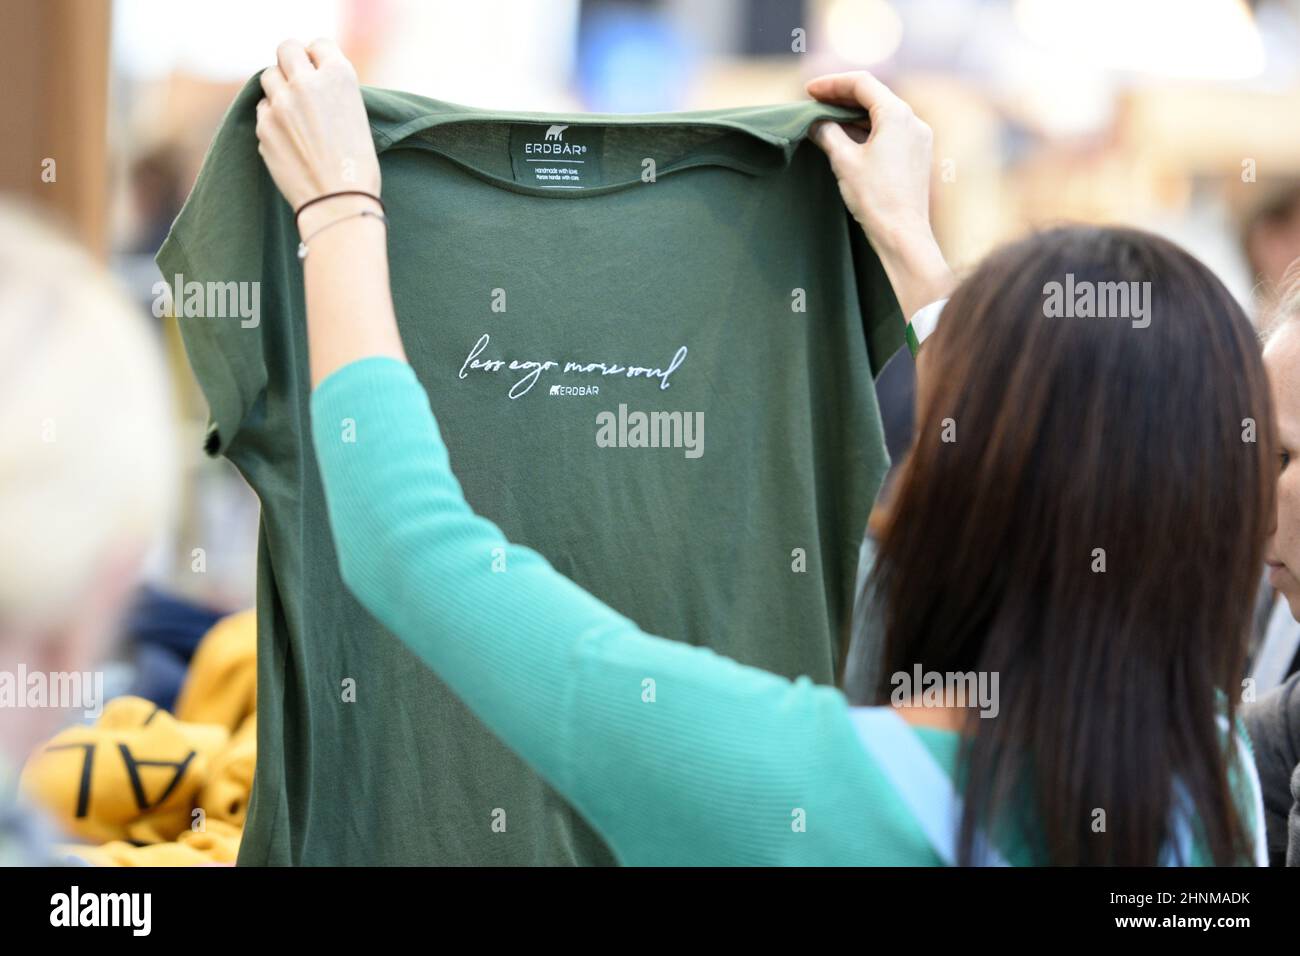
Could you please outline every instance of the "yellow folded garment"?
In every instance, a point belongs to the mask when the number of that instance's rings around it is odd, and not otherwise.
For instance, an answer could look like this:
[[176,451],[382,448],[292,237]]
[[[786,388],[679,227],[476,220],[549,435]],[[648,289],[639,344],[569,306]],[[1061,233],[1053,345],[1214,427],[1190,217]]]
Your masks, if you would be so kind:
[[256,760],[256,715],[250,715],[244,721],[225,747],[210,760],[207,778],[197,797],[197,806],[201,807],[209,820],[219,820],[242,827],[247,812]]
[[119,839],[141,844],[169,842],[191,827],[196,796],[208,777],[210,760],[228,744],[230,734],[223,725],[183,723],[145,699],[124,696],[109,702],[96,725],[68,727],[32,754],[22,773],[19,785],[30,800],[46,809],[69,835],[95,844]]
[[256,611],[251,609],[225,617],[216,623],[201,640],[191,661],[188,675],[177,699],[175,710],[177,719],[191,723],[220,724],[233,733],[256,710]]
[[233,864],[236,859],[242,831],[240,827],[220,820],[208,819],[203,831],[186,830],[174,842],[137,846],[121,841],[115,841],[99,846],[67,845],[60,847],[61,855],[97,866],[187,866],[217,864]]
[[96,725],[69,727],[32,753],[19,783],[27,798],[46,809],[68,836],[87,842],[61,847],[66,856],[103,866],[179,866],[234,863],[248,806],[256,757],[256,617],[251,609],[222,619],[202,638],[177,703],[177,718],[142,698],[124,697],[109,702]]

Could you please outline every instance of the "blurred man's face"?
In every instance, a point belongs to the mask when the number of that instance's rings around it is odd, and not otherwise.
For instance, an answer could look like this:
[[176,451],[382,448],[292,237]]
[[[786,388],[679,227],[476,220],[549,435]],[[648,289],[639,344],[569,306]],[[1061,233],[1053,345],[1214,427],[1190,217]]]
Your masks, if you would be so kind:
[[[95,580],[77,598],[69,602],[70,609],[59,625],[37,629],[19,629],[0,620],[0,674],[42,674],[48,682],[60,674],[99,675],[96,695],[102,690],[102,662],[109,651],[121,616],[134,588],[140,565],[140,548],[132,546],[103,560]],[[85,697],[69,710],[60,701],[48,700],[46,706],[0,709],[0,768],[7,764],[10,770],[20,769],[33,749],[69,723],[87,717]],[[25,688],[14,688],[21,694]],[[102,708],[102,698],[96,702]]]
[[1247,256],[1254,271],[1264,282],[1266,288],[1275,288],[1283,281],[1288,269],[1300,254],[1300,197],[1293,198],[1285,210],[1255,225],[1247,239]]
[[1266,554],[1270,584],[1286,598],[1293,616],[1300,620],[1300,462],[1290,459],[1300,454],[1300,323],[1291,322],[1271,337],[1264,354],[1277,420],[1281,449],[1280,474],[1277,490],[1277,513],[1275,530],[1269,541]]

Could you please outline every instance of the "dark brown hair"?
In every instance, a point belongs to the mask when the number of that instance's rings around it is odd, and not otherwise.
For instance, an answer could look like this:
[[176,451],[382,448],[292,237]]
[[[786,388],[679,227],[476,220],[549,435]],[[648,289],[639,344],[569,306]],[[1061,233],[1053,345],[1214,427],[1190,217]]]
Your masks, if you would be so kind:
[[[1151,865],[1169,836],[1176,781],[1192,802],[1202,842],[1218,865],[1250,861],[1250,842],[1229,785],[1228,756],[1217,715],[1233,720],[1245,662],[1246,628],[1273,514],[1277,459],[1272,409],[1256,336],[1241,308],[1207,268],[1170,242],[1132,229],[1069,227],[1041,233],[994,253],[956,290],[923,354],[916,435],[890,503],[872,519],[881,534],[873,585],[883,600],[886,638],[880,702],[889,701],[892,674],[924,671],[997,673],[1000,713],[990,720],[969,713],[959,767],[965,798],[958,859],[969,864],[978,830],[1025,838],[1047,864]],[[1146,328],[1126,318],[1051,317],[1045,308],[1051,283],[1067,283],[1150,282]]]

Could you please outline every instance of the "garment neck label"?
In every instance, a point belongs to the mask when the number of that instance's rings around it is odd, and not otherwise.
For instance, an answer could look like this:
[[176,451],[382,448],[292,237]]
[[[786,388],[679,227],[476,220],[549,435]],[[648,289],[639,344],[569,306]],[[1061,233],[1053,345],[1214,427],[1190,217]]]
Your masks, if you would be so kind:
[[537,188],[563,190],[578,190],[604,184],[601,174],[600,159],[604,130],[598,126],[515,124],[511,126],[509,147],[514,178],[517,183]]

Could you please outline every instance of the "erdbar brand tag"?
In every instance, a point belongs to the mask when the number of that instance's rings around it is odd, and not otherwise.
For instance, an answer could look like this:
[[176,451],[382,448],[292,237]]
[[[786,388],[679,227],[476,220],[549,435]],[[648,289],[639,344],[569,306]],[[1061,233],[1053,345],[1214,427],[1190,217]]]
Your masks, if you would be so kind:
[[511,126],[510,153],[514,178],[517,183],[543,189],[577,190],[603,184],[600,168],[600,154],[604,131],[602,127],[566,125],[516,124]]

